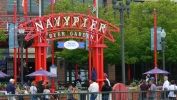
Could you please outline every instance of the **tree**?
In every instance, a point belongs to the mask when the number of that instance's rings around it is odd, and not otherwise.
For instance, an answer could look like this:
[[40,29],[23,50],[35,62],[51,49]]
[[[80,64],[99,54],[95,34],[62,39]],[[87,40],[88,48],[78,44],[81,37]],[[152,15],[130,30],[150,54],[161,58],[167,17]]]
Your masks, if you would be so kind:
[[[7,37],[6,35],[5,34],[4,36],[5,32],[4,30],[0,30],[0,42],[6,41]],[[4,51],[4,49],[0,49],[0,59],[4,58],[3,57],[2,54]]]
[[[171,63],[176,63],[177,61],[176,57],[177,53],[175,52],[176,46],[174,45],[176,41],[175,40],[176,33],[175,35],[176,30],[175,22],[176,24],[177,20],[173,19],[177,17],[177,13],[175,9],[177,9],[177,5],[169,0],[162,0],[155,2],[151,2],[137,3],[139,4],[132,3],[131,6],[131,13],[130,18],[126,18],[125,21],[125,28],[126,30],[125,35],[127,38],[131,38],[130,42],[129,44],[128,42],[125,43],[131,45],[130,43],[132,42],[137,42],[132,46],[136,46],[135,47],[134,49],[130,49],[125,52],[130,51],[134,52],[133,56],[135,57],[135,56],[139,57],[137,61],[141,62],[152,63],[153,61],[153,51],[150,50],[150,28],[154,27],[153,26],[153,21],[154,17],[153,13],[155,8],[156,9],[157,15],[157,26],[164,28],[167,33],[167,35],[166,40],[168,44],[166,46],[166,53],[167,63],[173,64]],[[158,56],[158,61],[161,62],[161,51],[159,51]],[[167,7],[168,9],[165,8]]]
[[[157,15],[157,26],[164,28],[167,34],[166,39],[167,43],[165,47],[166,51],[166,63],[171,64],[175,64],[177,61],[177,55],[176,48],[177,50],[177,45],[175,45],[177,42],[176,38],[177,34],[176,35],[177,29],[176,25],[177,21],[177,15],[176,8],[177,10],[177,5],[169,0],[161,0],[152,2],[135,3],[131,3],[130,15],[129,18],[125,12],[125,60],[126,64],[143,63],[153,63],[153,51],[151,51],[150,46],[150,28],[153,28],[153,22],[154,18],[153,13],[155,8],[156,9]],[[105,63],[110,64],[120,64],[121,62],[121,42],[120,33],[112,33],[116,41],[113,43],[107,40],[105,40],[105,44],[109,47],[104,50],[104,55]],[[89,2],[85,4],[78,2],[70,2],[66,0],[60,0],[60,3],[56,3],[54,9],[55,7],[55,13],[62,12],[75,12],[87,14],[88,6],[90,4]],[[118,11],[114,18],[114,16],[113,12],[112,5],[110,5],[103,9],[100,5],[99,8],[99,18],[100,18],[109,22],[119,27],[119,13]],[[73,62],[77,62],[77,60],[83,58],[82,62],[86,61],[86,53],[85,51],[82,55],[83,50],[73,50],[72,52],[74,52],[79,55],[75,55],[77,59],[73,59]],[[68,50],[64,50],[60,52],[63,56],[64,57],[69,58],[73,57],[73,53],[72,53]],[[158,62],[161,62],[162,58],[161,55],[161,51],[158,51]],[[46,9],[46,13],[50,13],[50,9]]]

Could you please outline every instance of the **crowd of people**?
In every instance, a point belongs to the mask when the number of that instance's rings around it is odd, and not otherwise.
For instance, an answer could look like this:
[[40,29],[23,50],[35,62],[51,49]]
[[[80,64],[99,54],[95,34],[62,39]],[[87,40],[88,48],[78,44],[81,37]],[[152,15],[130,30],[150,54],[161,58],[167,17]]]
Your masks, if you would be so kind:
[[[148,100],[154,100],[156,97],[156,92],[157,86],[156,86],[154,77],[150,77],[150,75],[147,75],[146,78],[146,80],[142,80],[144,81],[140,84],[140,87],[141,91],[149,91],[149,94],[147,98],[147,92],[143,92],[141,96],[143,96],[141,98],[140,95],[139,96],[139,100],[141,99],[140,98],[142,99],[141,100],[146,100],[148,97]],[[176,92],[173,90],[177,90],[177,87],[174,80],[171,80],[171,82],[168,81],[168,76],[164,76],[164,82],[162,88],[163,91],[161,93],[161,99],[164,100],[176,100]],[[173,91],[170,91],[171,90]]]
[[[34,80],[31,84],[31,86],[24,86],[17,88],[15,84],[15,80],[14,79],[10,79],[10,83],[7,85],[6,90],[8,94],[32,94],[41,93],[48,94],[52,93],[50,91],[50,86],[44,83],[46,82],[43,80],[37,82],[37,84]],[[31,95],[31,100],[39,100],[37,99],[44,100],[49,100],[50,98],[54,98],[53,97],[52,95],[48,95],[42,96],[43,95],[39,96],[35,95]],[[23,100],[23,97],[21,96],[17,96],[18,100]],[[16,97],[13,97],[13,100],[16,100]]]
[[[17,88],[15,84],[15,80],[14,79],[10,79],[10,83],[8,84],[6,89],[8,94],[34,94],[30,96],[31,100],[49,100],[54,99],[54,96],[50,95],[51,91],[50,90],[50,86],[47,84],[46,84],[44,80],[38,81],[37,83],[34,81],[32,82],[30,86],[23,86],[23,90],[22,88]],[[101,89],[99,89],[99,86],[97,82],[96,83],[97,74],[94,68],[92,68],[92,73],[90,82],[90,86],[89,86],[88,90],[90,93],[90,100],[96,100],[97,96],[98,95],[93,92],[99,92],[97,91],[101,90],[101,92],[107,92],[112,90],[109,79],[108,80],[106,72],[104,75],[105,79],[103,82],[103,85]],[[77,100],[78,97],[74,94],[72,93],[76,93],[78,90],[77,86],[74,86],[71,84],[72,85],[68,85],[68,91],[67,100]],[[109,100],[109,93],[102,93],[102,100]],[[78,79],[77,77],[76,81],[83,81],[82,77],[79,71],[78,75],[79,73]],[[18,98],[18,100],[23,100],[23,97],[21,96],[17,96]],[[43,93],[47,95],[33,95],[38,93]],[[16,100],[16,97],[13,97],[13,100]]]

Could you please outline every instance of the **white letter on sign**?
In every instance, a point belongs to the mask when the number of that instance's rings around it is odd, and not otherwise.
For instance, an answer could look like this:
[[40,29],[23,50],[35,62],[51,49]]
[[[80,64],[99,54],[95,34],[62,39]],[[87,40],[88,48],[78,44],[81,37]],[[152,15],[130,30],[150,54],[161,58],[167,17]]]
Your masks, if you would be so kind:
[[38,22],[40,23],[35,23],[37,30],[38,31],[40,31],[38,27],[39,27],[43,30],[44,29],[41,21]]
[[47,25],[46,25],[48,29],[50,27],[48,26],[53,27],[50,21],[50,19],[47,19]]
[[56,26],[60,26],[60,17],[56,18],[54,18],[56,22]]
[[68,15],[67,19],[66,17],[64,17],[65,21],[65,26],[68,26],[69,21],[70,17]]
[[76,26],[76,23],[79,22],[79,17],[74,17],[73,27],[74,26]]
[[101,30],[104,34],[106,26],[106,25],[101,23],[99,31],[101,32]]
[[92,26],[91,24],[90,30],[95,30],[96,28],[97,21],[94,21],[94,18],[92,21]]

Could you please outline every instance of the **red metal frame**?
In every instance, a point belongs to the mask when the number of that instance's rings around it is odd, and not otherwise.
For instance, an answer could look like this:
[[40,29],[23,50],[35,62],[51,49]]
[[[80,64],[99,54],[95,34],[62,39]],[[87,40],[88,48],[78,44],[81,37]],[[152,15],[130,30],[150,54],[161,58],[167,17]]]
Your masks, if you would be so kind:
[[[104,75],[104,64],[103,60],[104,56],[103,52],[105,47],[107,47],[104,43],[104,38],[105,38],[113,42],[115,41],[112,35],[111,36],[111,32],[119,32],[119,28],[105,21],[90,15],[73,13],[61,13],[57,14],[52,14],[43,16],[39,18],[40,17],[28,16],[17,16],[18,18],[22,18],[27,19],[32,18],[31,20],[27,21],[22,21],[24,22],[19,21],[19,28],[24,28],[27,33],[27,35],[25,38],[26,41],[30,41],[29,40],[34,38],[34,44],[31,46],[35,48],[35,70],[39,70],[40,68],[44,68],[42,69],[46,70],[46,48],[50,46],[48,43],[48,41],[53,40],[65,39],[70,38],[74,38],[78,39],[89,40],[89,55],[92,55],[92,61],[89,57],[89,67],[94,66],[97,72],[97,83],[98,81],[100,87],[102,86],[102,82],[104,79],[103,75]],[[52,33],[59,32],[71,32],[69,31],[80,32],[88,32],[88,34],[94,36],[93,38],[88,37],[88,38],[76,36],[66,36],[54,38],[54,34]],[[57,17],[60,17],[60,27],[56,27],[55,22],[51,22],[53,27],[49,29],[48,30],[45,26],[47,18],[48,19],[50,19],[52,21]],[[35,22],[39,22],[40,20],[44,26],[44,29],[39,32],[40,31],[37,31],[35,24]],[[97,21],[97,24],[94,30],[91,30],[90,28],[92,24],[92,20]],[[79,22],[75,25],[77,26],[73,26],[73,21],[75,16],[79,17]],[[104,32],[100,32],[99,29],[99,28],[101,24],[102,23],[106,25]],[[70,18],[69,23],[68,21],[68,26],[65,26],[65,22],[64,18],[65,16],[69,16]],[[85,18],[87,18],[87,24],[85,28],[83,28],[84,17]],[[52,34],[52,38],[51,39],[47,39],[46,35],[48,34]],[[91,74],[90,68],[89,69],[89,78]],[[13,18],[13,16],[9,16],[9,15],[5,17]],[[13,20],[9,20],[5,22],[13,22]],[[36,77],[36,80],[40,80],[40,77]],[[54,64],[54,59],[52,59],[52,64]],[[46,76],[41,79],[46,80]],[[0,19],[1,17],[3,15],[0,15]],[[98,35],[98,39],[96,38]],[[54,55],[53,52],[52,55]]]

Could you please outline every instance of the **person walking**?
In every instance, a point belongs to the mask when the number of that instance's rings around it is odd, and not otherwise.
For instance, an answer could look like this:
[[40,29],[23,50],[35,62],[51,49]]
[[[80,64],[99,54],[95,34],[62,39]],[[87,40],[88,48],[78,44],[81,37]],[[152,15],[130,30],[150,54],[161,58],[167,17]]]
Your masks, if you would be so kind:
[[169,91],[169,95],[168,93],[169,100],[176,100],[176,93],[175,95],[174,91],[170,91],[171,90],[177,90],[177,88],[175,84],[175,81],[173,80],[172,79],[171,84],[168,89],[170,92]]
[[98,82],[97,84],[95,79],[91,79],[90,83],[91,81],[91,83],[88,89],[89,92],[91,93],[90,100],[95,100],[97,98],[97,94],[91,92],[98,92],[99,91],[99,87]]
[[[36,82],[34,80],[31,84],[30,91],[31,94],[36,94],[37,93]],[[32,95],[31,98],[31,100],[37,100],[37,96],[36,95]]]
[[[103,81],[103,85],[101,91],[102,92],[107,92],[112,90],[110,86],[109,85],[107,80],[105,80]],[[102,93],[102,100],[109,100],[109,93]]]
[[[149,88],[148,84],[147,86],[145,79],[140,86],[141,91],[147,91]],[[139,95],[139,100],[146,100],[147,96],[146,97],[147,93],[148,92],[140,92],[143,94]],[[141,99],[140,97],[141,95]]]
[[[168,80],[168,76],[164,76],[164,83],[162,88],[163,92],[162,91],[161,98],[164,99],[168,99],[168,91],[167,91],[169,87],[169,85],[170,85]],[[166,90],[166,91],[165,92],[165,90]]]
[[67,96],[67,100],[75,100],[75,98],[73,98],[73,94],[74,90],[73,86],[70,84],[68,87],[68,92],[69,94]]
[[[43,92],[45,88],[44,84],[45,86],[45,84],[44,80],[42,80],[38,82],[37,91],[37,93],[43,93]],[[39,96],[40,100],[43,100],[44,96]]]
[[[15,94],[15,91],[19,92],[17,93],[22,93],[20,90],[15,88],[15,80],[14,79],[10,79],[9,82],[11,82],[7,85],[6,90],[8,94]],[[14,96],[13,95],[12,100],[16,100]],[[9,97],[8,99],[10,99]]]
[[148,100],[154,100],[156,97],[156,91],[155,93],[156,89],[156,85],[155,85],[153,80],[150,80],[149,82],[150,86],[149,90],[150,92],[150,96],[149,94]]
[[49,95],[51,93],[49,89],[51,88],[49,87],[51,86],[47,85],[43,92],[43,93],[48,95],[44,95],[46,96],[45,97],[44,96],[45,100],[50,100],[51,98],[55,98],[51,95]]
[[28,67],[25,60],[24,59],[23,65],[24,63],[23,68],[23,76],[24,80],[23,78],[24,82],[28,82],[28,76],[25,75],[28,75],[29,71]]
[[80,86],[82,81],[83,83],[84,79],[80,72],[78,72],[78,76],[76,80],[74,81],[75,85],[76,86],[77,86],[77,82],[80,82]]
[[149,82],[150,78],[150,75],[148,73],[146,76],[146,82]]
[[104,73],[104,76],[107,81],[109,86],[111,86],[109,79],[108,80],[107,75],[108,74]]
[[97,73],[94,67],[92,67],[92,70],[91,79],[95,79],[96,81],[97,77]]

